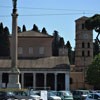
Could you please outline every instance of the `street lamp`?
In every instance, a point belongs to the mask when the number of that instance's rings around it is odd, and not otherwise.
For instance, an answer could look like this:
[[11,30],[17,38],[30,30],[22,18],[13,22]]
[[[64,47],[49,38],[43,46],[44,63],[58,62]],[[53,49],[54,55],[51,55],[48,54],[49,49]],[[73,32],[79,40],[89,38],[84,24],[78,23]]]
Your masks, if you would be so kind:
[[12,0],[13,4],[12,20],[12,31],[11,46],[11,69],[9,75],[9,81],[7,85],[7,88],[21,88],[21,86],[19,82],[19,76],[20,72],[17,66],[17,46],[18,44],[17,37],[18,39],[17,34],[17,18],[18,16],[16,7],[17,5],[17,0]]

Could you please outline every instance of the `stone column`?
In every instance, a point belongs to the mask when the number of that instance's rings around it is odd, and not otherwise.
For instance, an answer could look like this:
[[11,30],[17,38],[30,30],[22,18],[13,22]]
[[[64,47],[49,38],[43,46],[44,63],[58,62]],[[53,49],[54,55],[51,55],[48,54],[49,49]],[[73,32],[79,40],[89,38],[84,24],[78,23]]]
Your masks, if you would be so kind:
[[24,88],[24,73],[21,73],[21,87]]
[[0,88],[2,88],[2,73],[0,73]]
[[57,73],[55,73],[55,90],[57,90]]
[[33,73],[33,87],[35,91],[36,89],[36,73]]
[[69,78],[69,74],[66,73],[65,76],[65,90],[69,90],[70,89],[69,85],[70,87],[69,83],[70,85]]
[[44,88],[46,91],[46,81],[47,83],[46,78],[47,73],[44,73]]
[[17,37],[18,39],[17,34],[17,18],[18,16],[16,7],[17,3],[17,0],[13,0],[13,5],[14,3],[13,7],[12,20],[12,34],[11,49],[11,58],[12,62],[11,65],[11,69],[9,73],[9,81],[7,85],[7,88],[19,88],[20,89],[21,88],[21,84],[19,82],[19,78],[20,72],[17,66],[17,62],[18,64],[17,59],[17,48],[18,44]]

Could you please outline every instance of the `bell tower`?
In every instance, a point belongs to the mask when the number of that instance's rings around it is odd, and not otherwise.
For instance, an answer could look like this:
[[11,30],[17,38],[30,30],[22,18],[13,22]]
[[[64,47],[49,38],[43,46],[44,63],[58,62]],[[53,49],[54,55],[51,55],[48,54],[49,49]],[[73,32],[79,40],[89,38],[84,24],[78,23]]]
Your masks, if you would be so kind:
[[85,27],[85,21],[86,21],[88,17],[83,16],[83,17],[80,18],[75,21],[75,30],[76,28],[75,37],[75,65],[77,70],[85,70],[90,63],[92,62],[93,56],[93,31],[91,30],[87,30]]

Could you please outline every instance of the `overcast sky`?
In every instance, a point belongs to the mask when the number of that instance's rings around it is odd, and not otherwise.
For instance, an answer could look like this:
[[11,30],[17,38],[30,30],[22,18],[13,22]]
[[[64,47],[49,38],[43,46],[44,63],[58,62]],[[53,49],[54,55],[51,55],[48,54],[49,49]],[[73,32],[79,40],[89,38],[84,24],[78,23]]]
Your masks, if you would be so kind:
[[[89,17],[94,15],[95,14],[100,13],[100,0],[17,0],[17,6],[18,11],[17,11],[19,15],[18,18],[18,26],[23,27],[21,26],[26,25],[26,29],[28,30],[32,29],[34,23],[35,24],[38,26],[39,30],[42,30],[43,27],[45,27],[48,33],[52,35],[53,31],[56,30],[58,31],[60,36],[64,38],[65,44],[68,40],[70,41],[73,48],[75,47],[75,20],[83,16],[85,16]],[[3,22],[4,27],[7,25],[11,33],[12,27],[12,21],[11,17],[12,9],[12,0],[0,0],[0,22]]]

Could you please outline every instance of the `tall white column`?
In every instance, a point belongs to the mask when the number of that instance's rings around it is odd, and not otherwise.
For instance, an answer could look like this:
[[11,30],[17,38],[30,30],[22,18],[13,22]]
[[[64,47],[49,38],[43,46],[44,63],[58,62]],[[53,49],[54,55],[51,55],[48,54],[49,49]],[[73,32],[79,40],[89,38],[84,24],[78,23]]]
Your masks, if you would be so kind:
[[21,87],[24,88],[24,73],[21,73]]
[[70,83],[69,78],[69,74],[66,73],[65,76],[65,90],[69,90],[70,88]]
[[36,73],[33,73],[33,87],[35,91],[36,89]]
[[57,90],[57,73],[55,73],[55,90]]
[[46,81],[47,83],[46,78],[47,73],[44,73],[44,87],[46,90]]
[[2,88],[2,73],[0,73],[0,88]]
[[17,0],[12,0],[13,4],[12,20],[12,35],[11,48],[12,52],[11,50],[11,60],[12,60],[10,73],[9,74],[9,81],[7,85],[7,88],[17,88],[21,89],[21,84],[19,82],[19,78],[20,72],[17,66],[17,48],[18,44],[17,37],[18,39],[17,34],[17,18],[18,16],[16,7],[17,5]]

